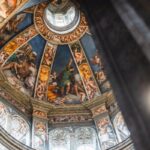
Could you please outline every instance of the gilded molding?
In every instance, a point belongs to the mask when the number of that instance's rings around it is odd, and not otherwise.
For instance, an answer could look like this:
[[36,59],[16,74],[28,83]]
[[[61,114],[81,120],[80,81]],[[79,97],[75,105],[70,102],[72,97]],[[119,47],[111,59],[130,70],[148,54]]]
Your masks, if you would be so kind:
[[74,42],[78,40],[85,34],[88,29],[88,25],[85,17],[83,13],[81,11],[80,18],[81,16],[80,21],[80,22],[76,29],[73,31],[67,34],[63,34],[63,35],[52,32],[46,25],[44,22],[43,17],[45,8],[47,7],[48,3],[45,2],[40,4],[35,8],[34,17],[34,23],[37,30],[42,37],[51,43],[58,45],[58,44],[61,45],[70,43]]

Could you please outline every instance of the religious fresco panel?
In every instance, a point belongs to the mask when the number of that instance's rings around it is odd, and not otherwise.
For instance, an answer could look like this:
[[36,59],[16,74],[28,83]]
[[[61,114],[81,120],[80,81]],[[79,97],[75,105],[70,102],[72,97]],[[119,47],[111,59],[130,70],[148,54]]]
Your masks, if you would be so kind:
[[2,48],[5,43],[9,41],[9,40],[15,36],[23,30],[29,26],[33,24],[33,14],[29,13],[22,12],[16,15],[8,21],[6,25],[3,26],[0,30],[0,48]]
[[84,150],[100,150],[100,148],[98,144],[98,140],[95,129],[93,127],[89,126],[83,126],[85,127],[77,126],[69,126],[67,127],[61,127],[63,128],[58,127],[56,128],[50,129],[49,134],[49,150]]
[[96,133],[94,129],[90,127],[79,127],[81,128],[77,128],[75,131],[76,142],[77,150],[83,150],[81,149],[86,150],[96,150],[97,148],[97,140]]
[[117,141],[115,133],[112,125],[110,121],[109,117],[104,117],[102,118],[97,121],[96,122],[97,127],[98,129],[99,139],[101,144],[101,148],[104,150],[105,150],[116,145],[117,143]]
[[70,44],[70,48],[75,61],[77,66],[78,66],[78,69],[81,76],[81,78],[83,81],[87,94],[89,100],[91,100],[95,98],[101,94],[98,87],[97,83],[95,79],[92,71],[85,54],[83,48],[82,49],[81,45],[79,41],[77,42],[76,42],[72,44]]
[[2,66],[5,61],[18,49],[24,45],[30,40],[38,34],[37,31],[36,31],[34,26],[31,26],[29,27],[22,32],[16,36],[11,40],[1,49],[0,54],[0,66]]
[[7,107],[1,102],[0,103],[0,124],[5,130],[7,126],[7,121],[8,111]]
[[2,69],[9,83],[17,89],[28,95],[32,96],[33,94],[36,78],[39,66],[40,65],[41,55],[43,52],[43,48],[45,44],[44,38],[43,40],[41,37],[42,36],[37,36],[20,48],[16,50],[13,54],[3,66]]
[[85,101],[87,96],[79,73],[77,68],[74,62],[74,60],[70,52],[68,45],[63,45],[65,46],[58,46],[55,57],[49,80],[48,91],[47,97],[49,102],[56,104],[79,104]]
[[49,132],[49,141],[50,147],[49,145],[49,150],[55,150],[59,149],[66,150],[70,150],[71,148],[71,131],[69,127],[67,129],[67,127],[65,128],[60,128],[54,129]]
[[125,122],[121,112],[118,112],[113,121],[114,127],[118,138],[119,142],[121,142],[128,138],[130,135],[130,133]]
[[0,3],[0,23],[1,23],[15,10],[22,2],[22,0],[1,0]]
[[32,143],[32,147],[38,150],[45,150],[47,146],[47,132],[48,126],[47,128],[47,123],[41,120],[35,119],[34,118],[33,124],[33,128]]
[[6,105],[0,100],[0,126],[1,126],[13,137],[17,140],[23,143],[24,144],[29,145],[30,143],[30,132],[29,125],[25,119],[10,107]]
[[30,132],[28,131],[30,131],[29,127],[25,120],[20,117],[21,116],[16,115],[12,115],[11,120],[11,125],[9,127],[10,132],[9,130],[9,132],[11,136],[12,136],[21,142],[25,144],[29,145],[30,141],[29,143],[30,140],[29,139],[30,134],[29,136]]
[[82,40],[80,40],[86,55],[88,59],[90,65],[94,73],[96,79],[100,87],[101,92],[103,93],[111,89],[111,86],[104,72],[104,68],[102,62],[101,63],[101,58],[99,52],[96,48],[95,44],[91,35],[87,34],[86,34],[80,39]]

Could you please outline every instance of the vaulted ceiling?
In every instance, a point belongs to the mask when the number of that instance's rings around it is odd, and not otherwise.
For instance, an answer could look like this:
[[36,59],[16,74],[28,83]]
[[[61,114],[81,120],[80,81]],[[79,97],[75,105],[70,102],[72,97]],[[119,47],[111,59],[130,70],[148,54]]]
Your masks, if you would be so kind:
[[[93,38],[89,30],[87,21],[84,13],[79,11],[73,3],[69,3],[63,0],[60,8],[60,4],[49,5],[49,2],[42,2],[38,1],[27,2],[20,10],[18,14],[16,10],[10,13],[16,13],[0,30],[1,33],[0,38],[1,39],[0,44],[1,51],[0,52],[1,77],[6,83],[1,85],[3,88],[8,87],[15,93],[25,97],[30,97],[33,99],[47,102],[53,105],[78,105],[93,101],[94,99],[98,99],[106,92],[110,91],[111,87],[110,84],[105,75],[103,66],[101,61],[101,57],[94,43]],[[27,8],[32,5],[34,7]],[[35,4],[40,3],[39,6]]]

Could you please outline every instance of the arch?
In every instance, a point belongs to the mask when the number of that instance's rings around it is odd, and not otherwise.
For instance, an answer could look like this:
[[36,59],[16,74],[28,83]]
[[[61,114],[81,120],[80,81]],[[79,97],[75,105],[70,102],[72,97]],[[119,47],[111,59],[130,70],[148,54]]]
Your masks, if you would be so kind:
[[29,125],[25,119],[17,113],[18,112],[13,111],[11,107],[9,107],[0,101],[0,125],[13,137],[24,144],[28,145],[29,147],[30,143],[30,129]]

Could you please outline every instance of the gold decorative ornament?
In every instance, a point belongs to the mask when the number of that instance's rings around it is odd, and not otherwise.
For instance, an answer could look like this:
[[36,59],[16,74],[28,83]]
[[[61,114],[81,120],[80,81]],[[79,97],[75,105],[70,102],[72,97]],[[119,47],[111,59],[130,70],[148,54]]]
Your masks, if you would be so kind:
[[48,5],[48,3],[42,3],[38,5],[35,10],[34,15],[34,20],[35,26],[37,30],[43,38],[50,42],[50,43],[57,44],[61,45],[71,43],[76,41],[80,39],[85,33],[88,29],[88,25],[85,17],[83,13],[81,11],[80,16],[80,21],[78,25],[73,31],[66,34],[59,34],[54,32],[49,28],[48,28],[43,19],[44,15],[44,12],[46,8]]

